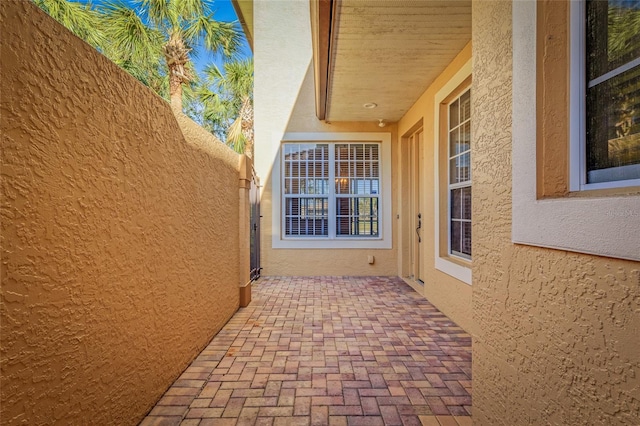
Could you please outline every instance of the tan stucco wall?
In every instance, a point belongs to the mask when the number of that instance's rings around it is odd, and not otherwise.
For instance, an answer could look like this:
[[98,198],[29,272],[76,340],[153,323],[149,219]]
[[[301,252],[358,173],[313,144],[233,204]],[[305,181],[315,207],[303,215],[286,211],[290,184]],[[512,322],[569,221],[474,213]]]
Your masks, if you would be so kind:
[[[312,53],[309,3],[305,1],[254,2],[255,14],[261,18],[254,23],[255,35],[255,98],[256,170],[262,181],[261,213],[262,241],[261,265],[263,275],[293,276],[298,275],[397,275],[396,240],[396,197],[393,201],[393,229],[393,249],[272,249],[272,202],[279,202],[279,193],[275,198],[272,189],[273,179],[281,176],[272,176],[272,169],[283,135],[287,132],[390,132],[392,136],[392,159],[396,154],[396,128],[393,124],[381,129],[374,118],[371,122],[341,123],[326,123],[317,119],[315,112],[315,92],[311,65]],[[397,180],[394,172],[392,179],[392,193],[396,194]],[[375,263],[371,266],[366,259],[368,255],[375,255]],[[274,22],[286,22],[286,25],[273,25]]]
[[[439,309],[466,330],[470,332],[473,326],[472,313],[472,287],[465,283],[435,268],[436,249],[435,244],[435,215],[434,196],[436,192],[434,171],[437,161],[434,157],[434,121],[435,113],[434,108],[435,96],[451,79],[471,57],[471,43],[469,43],[423,94],[398,123],[398,134],[402,136],[415,129],[420,122],[424,133],[422,149],[422,165],[425,172],[420,186],[425,195],[421,209],[423,217],[421,252],[424,267],[423,276],[424,284],[422,288],[416,285],[412,286],[420,292]],[[402,198],[410,198],[409,194],[403,194],[409,190],[405,187],[400,189],[398,196]],[[400,249],[398,269],[402,269],[403,253]],[[407,165],[397,161],[393,165],[398,169]],[[414,239],[414,233],[412,228],[409,233],[410,238]],[[408,143],[402,139],[400,143]]]
[[474,316],[473,367],[473,420],[476,425],[595,425],[640,424],[640,264],[634,262],[511,244],[511,167],[512,7],[510,2],[473,2],[473,80],[472,113],[475,125],[472,130],[473,204],[473,308]]
[[0,3],[2,171],[1,274],[1,420],[3,424],[136,424],[238,307],[238,156],[222,145],[192,129],[195,124],[182,120],[180,126],[166,103],[26,1],[4,1]]

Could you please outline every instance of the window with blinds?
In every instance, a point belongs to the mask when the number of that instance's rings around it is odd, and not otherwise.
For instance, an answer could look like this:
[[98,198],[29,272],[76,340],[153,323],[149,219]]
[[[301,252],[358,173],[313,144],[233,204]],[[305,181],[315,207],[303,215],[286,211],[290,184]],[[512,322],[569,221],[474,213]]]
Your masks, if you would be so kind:
[[328,225],[329,209],[328,203],[329,193],[329,144],[284,144],[284,204],[285,235],[290,236],[328,236],[329,224]]
[[379,149],[378,144],[335,144],[335,183],[336,205],[336,236],[378,236],[378,198],[380,190],[379,161]]
[[376,237],[380,236],[379,223],[380,175],[380,143],[285,143],[282,148],[283,152],[283,229],[285,237],[322,237],[326,238],[355,237]]

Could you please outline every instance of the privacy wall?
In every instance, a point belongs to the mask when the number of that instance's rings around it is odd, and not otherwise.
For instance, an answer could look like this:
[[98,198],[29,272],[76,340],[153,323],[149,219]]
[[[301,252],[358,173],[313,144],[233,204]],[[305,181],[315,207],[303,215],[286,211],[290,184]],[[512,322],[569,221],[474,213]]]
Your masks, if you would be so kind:
[[213,138],[201,135],[185,137],[169,105],[27,1],[4,1],[0,3],[2,172],[1,273],[1,418],[3,424],[136,424],[238,307],[239,260],[239,223],[238,156]]
[[640,424],[640,348],[638,339],[640,327],[640,263],[515,244],[511,241],[512,211],[512,172],[511,163],[512,141],[512,118],[512,2],[495,2],[473,2],[473,79],[472,114],[475,124],[472,130],[473,216],[473,311],[474,315],[473,366],[473,422],[478,425],[635,425]]

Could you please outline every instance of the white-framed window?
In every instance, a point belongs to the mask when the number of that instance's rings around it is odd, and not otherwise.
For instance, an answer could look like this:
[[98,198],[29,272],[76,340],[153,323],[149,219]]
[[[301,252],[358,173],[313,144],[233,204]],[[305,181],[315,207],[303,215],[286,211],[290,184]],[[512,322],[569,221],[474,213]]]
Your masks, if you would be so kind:
[[625,187],[640,185],[640,1],[610,0],[606,1],[581,1],[571,2],[571,142],[570,187],[571,191]]
[[448,216],[449,226],[448,245],[450,254],[471,260],[471,210],[472,190],[471,167],[471,114],[470,89],[467,89],[448,105],[448,185],[449,197]]
[[[537,2],[513,2],[512,151],[512,241],[516,243],[640,261],[640,227],[640,193],[629,187],[623,194],[612,193],[571,197],[537,198],[538,171],[537,166],[537,135],[540,130],[537,125],[537,104],[542,101],[537,97],[537,30],[541,16],[537,15]],[[576,103],[584,103],[577,94],[581,88],[580,73],[576,74],[577,54],[580,50],[580,38],[571,42],[570,121],[570,139],[557,141],[569,145],[571,155],[569,169],[571,191],[580,190],[581,158],[577,149],[584,145],[577,136],[584,125],[584,115],[577,114]],[[575,34],[576,27],[585,23],[576,12],[581,2],[570,2],[571,8],[570,26]]]
[[472,70],[472,61],[470,58],[435,95],[434,104],[434,124],[433,142],[435,163],[434,176],[436,191],[434,191],[435,237],[434,243],[435,265],[436,269],[470,285],[472,284],[471,253],[471,155],[470,148],[471,104],[470,81]]
[[380,167],[380,144],[375,142],[311,143],[287,142],[282,144],[283,189],[283,228],[285,237],[350,238],[379,238],[379,201],[381,184]]
[[282,146],[284,202],[283,209],[284,235],[289,236],[329,237],[329,144],[323,144],[287,143]]
[[335,198],[336,206],[335,210],[336,222],[335,230],[337,237],[379,237],[379,221],[380,173],[380,143],[335,143],[334,148]]
[[391,193],[391,134],[387,132],[346,133],[310,132],[306,133],[286,133],[280,140],[279,155],[272,172],[272,189],[274,196],[272,207],[272,248],[392,248]]

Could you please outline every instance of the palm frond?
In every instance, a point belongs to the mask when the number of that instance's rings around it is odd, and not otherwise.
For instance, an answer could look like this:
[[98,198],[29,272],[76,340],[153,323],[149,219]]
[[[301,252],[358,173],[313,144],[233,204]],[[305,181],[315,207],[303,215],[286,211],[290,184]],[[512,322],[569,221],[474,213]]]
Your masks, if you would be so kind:
[[212,15],[201,15],[190,21],[184,30],[185,39],[191,43],[196,43],[201,39],[206,49],[216,54],[220,54],[224,57],[229,58],[233,58],[238,52],[241,40],[240,34],[238,31],[237,23],[233,22],[220,22],[215,20]]
[[169,19],[170,13],[170,9],[171,3],[166,0],[141,0],[142,9],[146,15],[146,17],[154,27],[159,28],[163,27],[164,23]]
[[210,84],[213,84],[222,79],[224,76],[222,72],[217,65],[218,64],[213,63],[205,67],[204,72],[205,75],[207,80]]
[[203,87],[198,90],[198,94],[199,98],[202,102],[206,104],[214,102],[218,96],[218,94],[217,93],[212,91],[206,87]]
[[142,83],[167,100],[169,99],[169,84],[168,77],[165,73],[163,76],[159,67],[154,68],[128,59],[116,59],[114,62],[124,70]]
[[33,0],[36,5],[77,36],[96,48],[101,48],[105,41],[105,37],[98,24],[99,20],[98,14],[93,9],[90,0],[84,4],[76,1],[64,0]]
[[171,4],[175,9],[176,14],[182,19],[188,21],[200,16],[206,15],[207,10],[207,4],[202,0],[172,0]]
[[244,154],[245,152],[246,139],[242,131],[242,123],[241,118],[239,115],[234,121],[229,128],[227,135],[227,144],[233,147],[234,151],[240,154]]
[[609,7],[608,12],[608,52],[610,60],[615,60],[634,51],[636,48],[640,31],[640,11],[631,8],[613,7]]
[[163,36],[161,32],[147,25],[135,10],[128,7],[126,3],[117,0],[104,3],[100,9],[103,15],[102,22],[105,33],[109,39],[110,49],[107,55],[111,54],[115,58],[128,59],[135,62],[152,64],[160,61]]
[[[205,68],[204,72],[205,78],[204,85],[200,90],[200,101],[203,106],[203,119],[206,126],[213,129],[215,134],[238,152],[252,156],[253,133],[253,63],[251,59],[225,63],[222,69],[214,64]],[[226,134],[221,136],[221,127],[226,129]]]
[[246,97],[253,98],[253,59],[247,59],[245,60],[229,62],[224,64],[225,72],[225,80],[229,90],[238,98],[242,98]]

